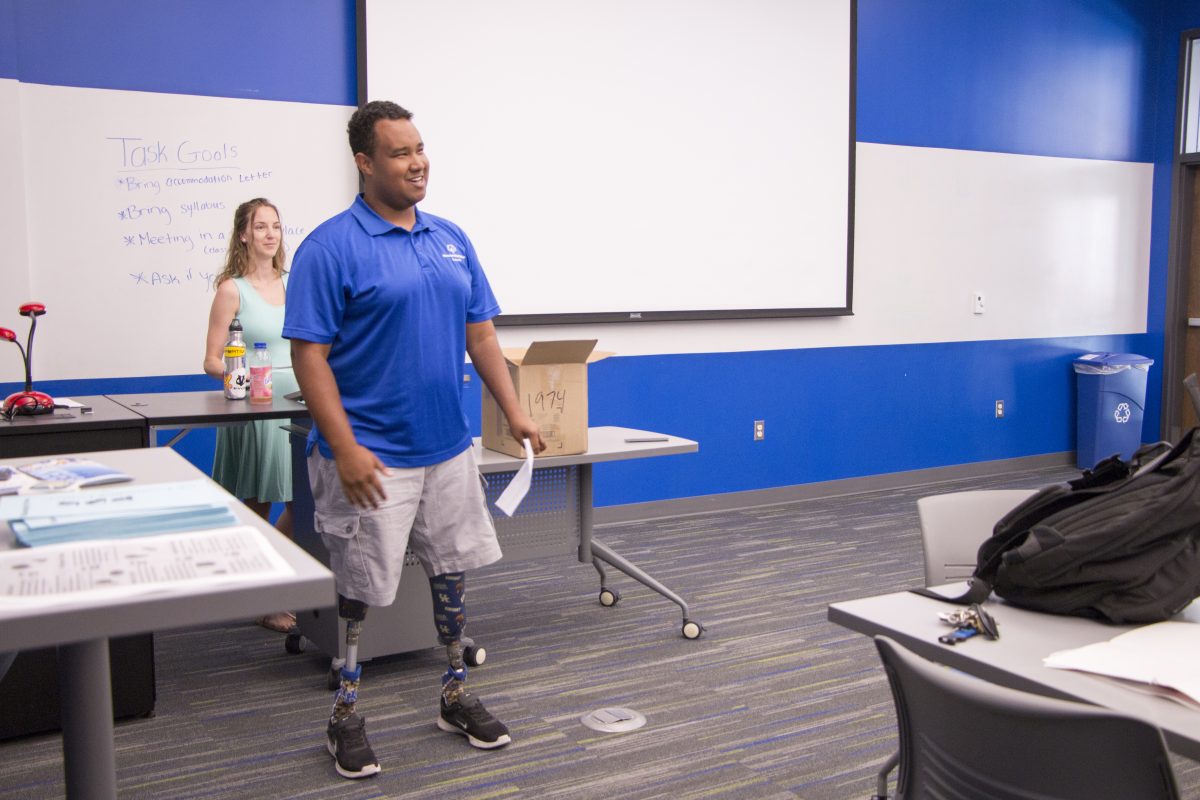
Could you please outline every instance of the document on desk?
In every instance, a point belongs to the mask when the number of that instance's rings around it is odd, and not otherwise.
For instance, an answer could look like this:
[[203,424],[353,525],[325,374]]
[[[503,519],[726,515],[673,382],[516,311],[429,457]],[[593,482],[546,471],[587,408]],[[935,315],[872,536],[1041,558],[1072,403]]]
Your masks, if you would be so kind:
[[222,586],[244,582],[254,582],[295,574],[291,567],[259,531],[247,525],[219,529],[126,540],[95,540],[35,548],[0,551],[0,608],[74,604],[117,596],[130,596],[180,588],[183,584],[190,591],[207,586]]
[[1166,697],[1200,711],[1200,672],[1195,665],[1200,664],[1200,623],[1168,621],[1148,625],[1119,635],[1110,640],[1071,650],[1055,652],[1042,660],[1045,665],[1053,668],[1077,670],[1118,679],[1137,689]]
[[507,517],[512,517],[516,510],[527,494],[531,486],[534,459],[534,455],[530,440],[527,438],[523,440],[525,456],[525,461],[510,481],[508,485],[494,503]]
[[70,490],[0,498],[0,519],[6,520],[20,544],[32,547],[87,540],[129,538],[233,526],[238,523],[230,505],[232,499],[207,480],[155,484],[143,484],[87,490]]

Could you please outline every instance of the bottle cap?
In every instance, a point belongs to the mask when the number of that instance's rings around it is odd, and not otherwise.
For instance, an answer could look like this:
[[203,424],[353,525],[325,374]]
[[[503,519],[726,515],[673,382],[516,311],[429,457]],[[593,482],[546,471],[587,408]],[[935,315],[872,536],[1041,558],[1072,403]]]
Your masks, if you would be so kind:
[[239,319],[236,317],[234,317],[230,324],[229,329],[231,331],[242,331],[243,329]]
[[266,349],[267,345],[265,342],[255,342],[254,345],[255,349]]

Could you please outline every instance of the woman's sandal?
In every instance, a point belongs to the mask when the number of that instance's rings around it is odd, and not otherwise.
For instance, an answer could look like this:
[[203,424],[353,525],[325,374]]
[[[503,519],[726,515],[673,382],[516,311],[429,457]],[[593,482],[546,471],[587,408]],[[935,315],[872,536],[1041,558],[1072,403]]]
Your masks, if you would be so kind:
[[296,616],[290,612],[277,612],[272,614],[261,617],[256,620],[256,623],[262,627],[276,632],[287,633],[293,629],[296,625]]

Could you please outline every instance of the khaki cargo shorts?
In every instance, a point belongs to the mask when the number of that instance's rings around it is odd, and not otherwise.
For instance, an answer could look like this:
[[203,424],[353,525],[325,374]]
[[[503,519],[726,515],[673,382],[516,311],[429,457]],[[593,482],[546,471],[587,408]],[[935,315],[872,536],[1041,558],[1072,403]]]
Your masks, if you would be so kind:
[[330,565],[339,595],[378,607],[390,605],[396,597],[407,548],[418,558],[428,577],[472,569],[496,562],[502,557],[472,447],[440,464],[415,468],[389,468],[390,474],[380,476],[386,498],[376,509],[358,509],[345,497],[334,460],[324,458],[315,447],[307,461],[315,509],[315,526],[330,554]]

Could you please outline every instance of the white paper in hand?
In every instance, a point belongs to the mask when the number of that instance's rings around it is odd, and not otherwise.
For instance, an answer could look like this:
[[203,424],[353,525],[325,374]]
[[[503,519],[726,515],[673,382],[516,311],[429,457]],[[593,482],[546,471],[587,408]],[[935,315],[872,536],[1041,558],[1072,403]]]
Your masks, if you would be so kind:
[[496,507],[500,509],[505,515],[511,517],[527,494],[531,485],[534,459],[534,455],[530,440],[526,437],[523,441],[525,456],[525,461],[519,470],[515,474],[506,488],[495,502]]

